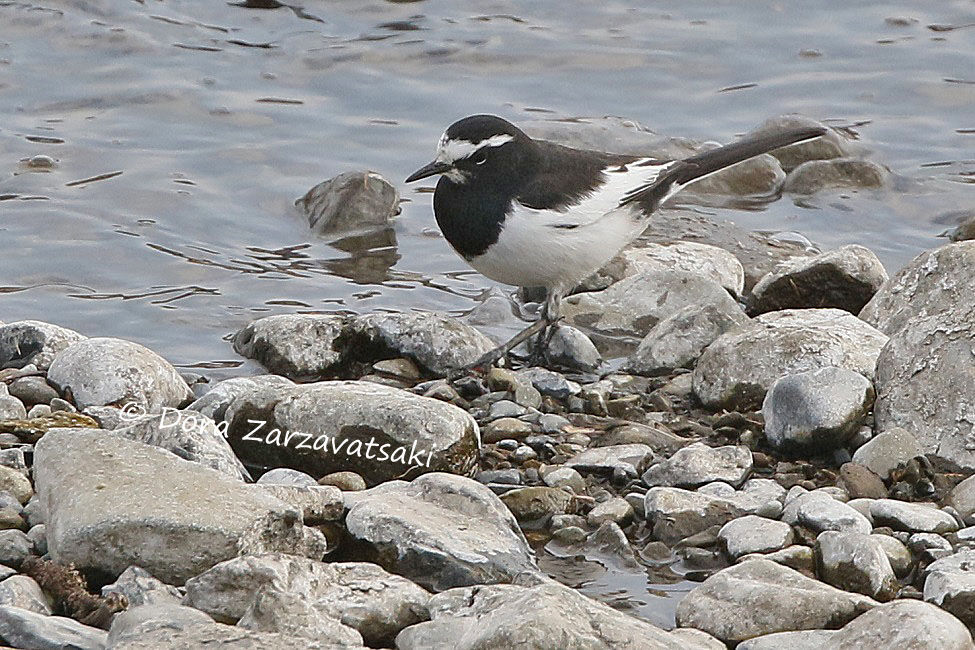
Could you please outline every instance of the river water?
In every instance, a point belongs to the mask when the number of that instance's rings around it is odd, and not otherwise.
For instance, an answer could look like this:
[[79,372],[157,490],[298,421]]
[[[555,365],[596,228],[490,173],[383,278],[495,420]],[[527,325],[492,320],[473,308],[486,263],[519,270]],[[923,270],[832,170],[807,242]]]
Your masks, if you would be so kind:
[[[800,232],[824,248],[859,242],[873,249],[892,273],[922,250],[945,242],[937,237],[975,204],[975,2],[964,0],[928,2],[753,1],[565,3],[349,0],[285,5],[272,0],[232,3],[185,0],[0,0],[0,320],[45,319],[93,335],[123,337],[147,345],[178,365],[218,377],[257,371],[235,356],[226,338],[254,317],[284,312],[468,311],[491,282],[469,270],[440,237],[431,214],[430,194],[400,181],[430,157],[441,131],[456,118],[482,111],[517,120],[618,116],[634,119],[661,134],[727,142],[773,115],[796,112],[849,128],[870,158],[891,168],[897,182],[886,191],[824,192],[798,204],[787,197],[752,211],[706,208],[705,212],[752,229]],[[405,201],[394,234],[371,249],[344,250],[312,236],[292,202],[319,181],[351,169],[374,169],[399,185]]]

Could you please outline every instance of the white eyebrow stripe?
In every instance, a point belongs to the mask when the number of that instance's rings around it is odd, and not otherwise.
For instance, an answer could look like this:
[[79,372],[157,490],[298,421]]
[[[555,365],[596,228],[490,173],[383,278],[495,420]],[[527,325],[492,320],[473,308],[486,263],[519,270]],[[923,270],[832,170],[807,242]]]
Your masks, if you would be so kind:
[[448,139],[445,133],[438,146],[436,160],[445,163],[449,163],[469,157],[477,151],[485,147],[496,147],[507,143],[514,139],[513,135],[503,134],[496,135],[476,143],[465,140],[460,140]]

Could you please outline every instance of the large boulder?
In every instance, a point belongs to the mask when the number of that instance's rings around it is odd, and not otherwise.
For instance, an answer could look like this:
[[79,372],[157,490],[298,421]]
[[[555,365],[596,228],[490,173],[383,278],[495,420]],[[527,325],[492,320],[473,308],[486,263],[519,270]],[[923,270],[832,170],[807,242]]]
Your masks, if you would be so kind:
[[538,573],[533,554],[513,515],[490,489],[470,479],[449,474],[436,473],[423,475],[409,483],[393,481],[367,491],[346,494],[349,510],[346,520],[346,528],[359,549],[359,557],[364,557],[433,591],[441,591],[454,587],[509,582],[522,573]]
[[975,469],[975,451],[970,444],[975,431],[975,412],[969,396],[975,392],[975,366],[970,363],[975,337],[975,241],[963,241],[923,253],[898,273],[864,308],[861,316],[891,336],[877,361],[875,421],[878,432],[900,427],[915,433],[924,452],[938,455],[969,470]]
[[836,309],[797,309],[771,312],[753,319],[740,328],[724,334],[708,347],[698,361],[693,374],[692,383],[694,392],[704,405],[712,409],[753,409],[759,407],[772,384],[782,376],[832,366],[849,369],[872,379],[881,349],[887,341],[887,336],[845,311]]
[[70,394],[79,409],[108,405],[122,407],[131,404],[149,413],[159,412],[166,407],[177,408],[192,401],[194,395],[186,382],[171,364],[154,352],[138,344],[120,339],[99,337],[77,341],[58,353],[52,361],[48,373],[48,380],[64,393]]
[[224,414],[231,446],[244,461],[273,467],[284,466],[303,471],[317,478],[338,471],[354,471],[372,485],[395,478],[433,471],[446,471],[465,475],[474,471],[479,455],[479,431],[477,423],[467,412],[451,404],[398,389],[365,381],[327,381],[301,385],[263,385],[242,393],[232,400]]
[[0,325],[0,368],[22,367],[31,363],[40,370],[47,370],[56,355],[73,343],[84,340],[85,336],[75,331],[56,325],[34,320],[24,320]]
[[53,560],[114,579],[132,564],[139,565],[168,584],[180,584],[217,563],[246,552],[324,553],[324,540],[318,532],[303,527],[300,512],[281,501],[214,470],[180,458],[167,451],[99,430],[83,429],[53,429],[36,444],[34,460],[35,481],[41,506],[46,516],[48,550]]

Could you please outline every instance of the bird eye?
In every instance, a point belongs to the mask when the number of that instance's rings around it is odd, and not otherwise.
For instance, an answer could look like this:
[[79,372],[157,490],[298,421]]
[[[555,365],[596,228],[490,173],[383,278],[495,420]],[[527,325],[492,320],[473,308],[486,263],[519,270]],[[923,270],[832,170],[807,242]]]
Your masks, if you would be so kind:
[[481,150],[481,151],[476,152],[472,158],[473,162],[477,165],[481,165],[485,163],[487,159],[487,155],[485,151]]

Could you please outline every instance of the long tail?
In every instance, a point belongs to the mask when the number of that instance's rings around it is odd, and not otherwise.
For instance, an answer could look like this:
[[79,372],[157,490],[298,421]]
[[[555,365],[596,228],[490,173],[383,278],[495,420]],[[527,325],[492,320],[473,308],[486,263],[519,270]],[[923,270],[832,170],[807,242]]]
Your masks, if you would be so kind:
[[621,204],[633,202],[640,202],[654,208],[688,184],[755,156],[770,152],[778,148],[811,140],[826,134],[826,129],[820,126],[782,131],[775,133],[748,138],[683,159],[645,188],[628,196]]

